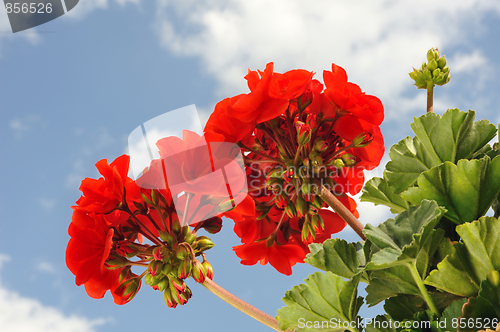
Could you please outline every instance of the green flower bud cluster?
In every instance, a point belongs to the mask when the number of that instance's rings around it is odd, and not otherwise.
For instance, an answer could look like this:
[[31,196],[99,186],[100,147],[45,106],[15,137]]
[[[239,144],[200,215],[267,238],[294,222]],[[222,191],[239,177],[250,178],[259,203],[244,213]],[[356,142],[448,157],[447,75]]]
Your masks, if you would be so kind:
[[191,276],[196,282],[203,283],[207,277],[211,277],[214,272],[208,273],[207,268],[208,262],[201,263],[195,258],[205,251],[213,247],[214,243],[206,236],[197,236],[195,232],[192,232],[188,226],[181,226],[177,219],[173,224],[170,232],[164,231],[159,232],[163,244],[151,247],[152,255],[149,260],[149,264],[143,282],[164,293],[164,298],[167,306],[172,307],[179,305],[184,305],[192,295],[191,291],[184,281]]
[[428,82],[437,85],[443,85],[450,81],[450,72],[449,68],[446,64],[446,60],[444,56],[440,56],[439,50],[437,49],[430,49],[427,53],[427,62],[423,62],[421,69],[415,69],[409,73],[410,77],[415,81],[415,85],[420,89],[427,89]]

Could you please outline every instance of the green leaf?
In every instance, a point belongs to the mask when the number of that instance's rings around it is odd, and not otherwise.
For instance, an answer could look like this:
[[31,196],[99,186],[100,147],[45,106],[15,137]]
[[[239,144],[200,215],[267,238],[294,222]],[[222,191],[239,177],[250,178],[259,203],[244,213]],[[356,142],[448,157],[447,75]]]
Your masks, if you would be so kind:
[[454,163],[461,159],[471,159],[490,149],[487,144],[496,134],[496,127],[486,120],[474,122],[475,115],[474,111],[462,112],[457,109],[447,110],[442,117],[434,113],[428,113],[414,120],[411,126],[416,135],[412,140],[409,136],[392,147],[389,153],[391,160],[387,165],[384,176],[388,182],[389,186],[393,188],[395,194],[399,194],[414,184],[421,173],[441,164],[446,161]]
[[418,187],[410,188],[402,193],[402,197],[414,204],[418,204],[424,199],[431,199],[436,201],[440,206],[444,206],[448,211],[446,215],[447,218],[458,224],[475,220],[484,215],[499,195],[500,189],[500,156],[495,157],[492,161],[487,155],[483,158],[478,160],[460,160],[457,165],[449,162],[446,162],[423,173],[418,179]]
[[410,263],[414,265],[422,279],[426,277],[430,262],[445,232],[440,229],[434,229],[446,210],[440,207],[433,201],[423,201],[419,207],[411,207],[406,211],[400,214],[394,219],[390,219],[376,227],[367,224],[363,232],[368,239],[380,250],[372,253],[370,261],[366,265],[366,270],[369,271],[370,283],[366,289],[368,293],[366,300],[369,305],[374,305],[387,298],[402,294],[422,295],[417,283],[409,269]]
[[309,245],[310,252],[306,257],[304,261],[309,264],[322,270],[331,272],[338,275],[349,279],[359,272],[364,269],[365,262],[363,250],[363,242],[353,243],[348,243],[344,240],[338,239],[328,239],[321,244],[313,243]]
[[[424,300],[418,296],[403,294],[399,294],[398,296],[392,297],[386,300],[384,306],[385,311],[390,315],[393,320],[402,321],[406,319],[412,319],[418,311],[426,310],[426,304]],[[450,312],[453,303],[467,300],[452,294],[435,291],[429,291],[430,296],[439,311],[443,311],[442,317],[444,317],[445,313]],[[459,313],[457,317],[461,316],[461,306],[459,306]],[[448,313],[446,317],[452,317]],[[451,312],[455,314],[455,311]]]
[[468,297],[475,296],[479,290],[481,281],[485,280],[488,275],[491,271],[500,269],[500,221],[492,217],[483,217],[476,221],[460,225],[456,228],[458,233],[462,239],[462,243],[456,243],[453,245],[454,249],[454,253],[448,256],[441,262],[437,265],[437,269],[432,271],[425,280],[425,284],[433,286],[441,290],[464,297]]
[[384,177],[387,181],[389,186],[393,188],[396,195],[413,185],[422,172],[426,171],[436,165],[429,159],[424,147],[417,138],[407,137],[391,147],[389,154],[391,161],[387,163]]
[[[484,323],[486,318],[489,318],[490,323],[495,318],[497,323],[500,316],[500,284],[498,281],[498,271],[491,271],[489,275],[496,274],[496,280],[491,280],[494,278],[489,278],[481,282],[481,288],[477,297],[470,298],[467,303],[463,307],[463,318],[467,319],[472,319],[475,321],[480,317]],[[460,328],[459,331],[474,331],[486,328],[475,326],[475,328],[470,328]],[[494,329],[496,325],[490,324],[489,329]]]
[[[429,201],[423,200],[420,206],[411,207],[406,211],[400,214],[394,219],[389,219],[377,227],[366,225],[363,232],[367,238],[381,250],[373,254],[371,260],[367,265],[367,269],[378,269],[393,266],[401,263],[406,260],[411,261],[417,259],[420,251],[428,246],[434,247],[434,252],[441,239],[432,246],[430,242],[432,242],[435,233],[441,233],[440,230],[433,230],[445,212],[445,209],[441,208],[433,201]],[[425,271],[418,271],[422,273]]]
[[[327,271],[324,273],[317,272],[311,275],[305,280],[306,284],[302,284],[295,286],[285,294],[283,301],[287,306],[278,310],[277,314],[280,330],[295,329],[296,332],[305,331],[315,332],[321,329],[321,331],[359,331],[355,328],[347,328],[342,327],[342,322],[347,322],[356,321],[358,311],[363,302],[362,298],[357,296],[357,288],[360,278],[360,274],[355,275],[352,279],[346,281],[341,277]],[[336,321],[337,325],[331,324]]]
[[366,301],[369,307],[373,306],[388,298],[396,296],[400,294],[408,294],[420,296],[421,294],[408,268],[403,265],[400,265],[380,270],[375,270],[370,273],[370,283],[365,289],[367,293]]
[[408,207],[408,203],[400,196],[394,193],[394,189],[390,187],[385,179],[375,177],[371,179],[364,185],[360,199],[362,201],[371,202],[376,205],[380,204],[385,205],[391,208],[391,212],[395,213],[399,213],[405,211]]

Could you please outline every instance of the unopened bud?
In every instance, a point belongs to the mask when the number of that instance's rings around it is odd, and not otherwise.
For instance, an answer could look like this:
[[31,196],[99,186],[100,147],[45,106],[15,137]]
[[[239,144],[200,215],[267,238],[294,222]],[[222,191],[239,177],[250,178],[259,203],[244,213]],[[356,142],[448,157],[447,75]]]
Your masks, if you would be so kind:
[[297,195],[297,201],[296,201],[298,217],[302,217],[307,213],[308,205],[301,195],[299,195],[301,194]]
[[172,224],[172,229],[174,237],[176,237],[177,238],[181,231],[181,225],[178,219],[175,219],[173,223]]
[[105,264],[108,269],[115,269],[128,265],[129,261],[124,257],[116,254],[110,254],[108,258],[107,260],[106,258]]
[[171,263],[165,263],[162,268],[162,274],[167,275],[171,272],[172,272],[174,268],[173,267]]
[[186,246],[181,244],[176,250],[176,257],[180,260],[184,260],[189,254],[190,256],[190,251]]
[[177,239],[173,235],[166,231],[159,231],[160,238],[164,241],[169,245],[172,246],[176,243],[177,243]]
[[181,279],[185,279],[189,277],[191,272],[191,261],[190,259],[186,259],[181,261],[178,268],[178,277]]
[[169,285],[169,278],[165,277],[166,278],[161,279],[156,286],[157,287],[159,291],[163,292]]
[[431,72],[438,68],[437,60],[433,59],[428,63],[428,68]]
[[206,277],[206,271],[203,265],[197,260],[195,260],[192,269],[192,273],[191,275],[195,281],[199,283],[203,283]]
[[182,292],[185,290],[186,286],[185,282],[182,280],[178,278],[172,277],[174,278],[169,278],[170,286],[171,287],[175,288],[177,291]]
[[203,222],[203,227],[207,232],[211,234],[215,234],[219,232],[221,230],[222,226],[222,219],[219,217],[213,217],[204,221]]
[[132,300],[135,296],[139,290],[141,285],[141,279],[136,277],[129,279],[122,282],[113,292],[116,295],[122,298],[124,304]]
[[148,266],[148,273],[154,277],[160,274],[162,270],[163,264],[161,261],[153,260],[155,261],[150,262]]
[[202,264],[206,271],[206,277],[210,279],[213,279],[213,269],[211,265],[208,261],[204,260],[202,263]]
[[323,205],[323,201],[321,197],[318,196],[320,195],[317,195],[314,197],[313,204],[317,209],[321,209]]
[[310,140],[311,136],[311,127],[307,124],[301,121],[297,121],[295,122],[295,126],[297,133],[297,140],[299,144],[299,145],[303,146],[307,144]]
[[162,261],[167,256],[165,250],[165,248],[161,246],[158,246],[153,249],[153,255],[156,261]]
[[314,150],[321,153],[327,150],[328,148],[328,146],[324,140],[325,139],[317,139],[314,144]]
[[176,301],[173,298],[170,289],[166,288],[164,292],[164,300],[167,306],[171,308],[175,308],[178,305]]
[[355,156],[345,153],[347,154],[342,155],[342,157],[341,157],[346,167],[347,166],[355,166],[358,162],[358,158]]
[[208,237],[204,236],[199,236],[201,237],[198,237],[195,243],[196,249],[199,251],[204,251],[209,249],[213,247],[214,245],[214,244]]
[[438,68],[443,69],[446,65],[446,60],[444,56],[442,56],[438,58],[437,61]]

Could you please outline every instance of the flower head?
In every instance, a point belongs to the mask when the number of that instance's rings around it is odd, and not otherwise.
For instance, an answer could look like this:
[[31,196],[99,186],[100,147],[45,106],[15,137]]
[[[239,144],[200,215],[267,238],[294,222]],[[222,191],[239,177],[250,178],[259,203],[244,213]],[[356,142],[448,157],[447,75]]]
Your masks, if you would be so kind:
[[[364,182],[364,170],[373,168],[378,165],[384,152],[383,138],[379,128],[384,116],[382,104],[378,98],[366,94],[355,84],[348,82],[345,70],[332,64],[332,70],[323,72],[325,90],[321,83],[313,78],[314,73],[303,70],[292,70],[282,74],[273,72],[273,64],[269,62],[264,71],[249,71],[246,77],[251,92],[223,100],[216,107],[205,128],[205,136],[223,136],[223,141],[237,143],[244,153],[249,196],[254,203],[244,215],[234,215],[235,229],[243,244],[233,248],[243,264],[269,263],[284,274],[291,274],[291,267],[298,262],[302,262],[309,249],[307,245],[312,242],[323,241],[342,229],[346,224],[336,213],[326,210],[327,206],[318,194],[319,185],[325,186],[336,196],[357,216],[356,203],[346,195],[358,194]],[[229,211],[226,216],[233,217]]]

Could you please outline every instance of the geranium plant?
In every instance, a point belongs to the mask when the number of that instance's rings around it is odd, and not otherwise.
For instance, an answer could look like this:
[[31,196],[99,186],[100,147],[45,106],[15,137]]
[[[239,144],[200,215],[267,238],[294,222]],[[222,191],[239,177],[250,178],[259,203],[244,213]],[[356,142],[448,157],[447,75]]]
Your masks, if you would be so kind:
[[[96,165],[102,178],[82,180],[82,196],[75,204],[66,255],[67,265],[92,298],[102,298],[109,289],[118,305],[133,299],[143,283],[163,293],[166,305],[173,308],[187,303],[192,293],[185,280],[190,277],[232,305],[277,331],[401,331],[405,330],[470,331],[496,328],[500,314],[500,209],[500,148],[489,145],[498,129],[486,120],[476,121],[474,111],[447,110],[441,117],[433,112],[433,88],[448,82],[450,77],[445,58],[432,48],[421,68],[410,73],[417,87],[427,90],[427,114],[416,118],[411,126],[416,136],[405,138],[391,148],[383,178],[373,178],[365,184],[364,172],[378,166],[385,150],[380,126],[384,117],[384,109],[379,98],[363,93],[359,86],[348,81],[346,71],[335,64],[323,74],[323,83],[314,78],[314,73],[304,70],[275,73],[270,62],[263,71],[251,71],[245,76],[250,92],[225,99],[217,104],[207,123],[202,136],[186,130],[182,138],[166,137],[156,143],[161,158],[153,160],[137,180],[128,177],[129,157],[124,154],[111,163],[101,159]],[[242,242],[233,249],[243,265],[270,264],[280,273],[291,275],[294,264],[305,262],[321,270],[287,292],[283,300],[287,305],[279,310],[275,319],[235,297],[213,282],[213,270],[207,259],[209,249],[214,245],[207,235],[217,233],[222,228],[223,218],[230,218],[235,222],[234,231]],[[389,206],[396,216],[376,227],[359,221],[356,203],[351,197],[362,190],[361,200]],[[368,319],[357,316],[362,304],[375,305],[383,301],[386,315]],[[349,226],[362,238],[355,244],[331,236]],[[363,282],[366,286],[366,299],[356,295]],[[224,176],[212,176],[213,171],[224,167]]]

